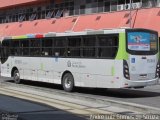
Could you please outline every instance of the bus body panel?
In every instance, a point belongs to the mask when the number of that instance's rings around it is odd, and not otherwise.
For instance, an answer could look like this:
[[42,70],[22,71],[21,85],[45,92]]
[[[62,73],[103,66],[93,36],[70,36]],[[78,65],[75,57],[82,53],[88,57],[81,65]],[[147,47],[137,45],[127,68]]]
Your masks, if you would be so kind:
[[157,65],[158,61],[157,55],[140,56],[135,55],[130,55],[129,59],[130,73],[130,79],[133,80],[150,80],[155,78],[156,73],[156,69],[155,69]]
[[12,67],[11,60],[10,58],[9,60],[10,56],[7,61],[3,64],[1,64],[1,76],[7,77],[11,77],[11,71]]
[[[39,58],[33,57],[35,58],[29,57],[14,57],[14,59],[10,57],[9,56],[8,61],[12,61],[12,63],[13,63],[11,68],[16,67],[20,72],[20,78],[34,81],[38,81],[54,83],[61,84],[61,82],[62,74],[66,71],[68,71],[72,73],[74,77],[76,86],[93,87],[100,87],[102,84],[104,88],[105,87],[110,86],[114,78],[113,68],[115,68],[114,61],[116,60],[111,60],[101,59],[97,60],[93,59],[86,59],[60,58],[53,58],[49,57],[44,58],[38,57]],[[11,69],[8,73],[9,74],[11,73]],[[7,62],[3,64],[4,67]],[[71,66],[67,65],[71,63]]]
[[[61,80],[63,72],[68,71],[72,73],[75,80],[75,86],[87,87],[108,88],[117,88],[132,87],[143,86],[154,85],[158,83],[158,78],[147,80],[138,80],[135,78],[131,79],[133,80],[128,80],[124,78],[123,73],[123,61],[121,60],[111,60],[108,62],[109,61],[104,59],[98,60],[99,61],[93,59],[93,60],[90,59],[89,65],[88,63],[88,59],[79,59],[81,60],[75,59],[69,59],[59,58],[56,60],[57,58],[44,58],[18,57],[14,57],[14,59],[10,56],[6,63],[2,65],[2,69],[6,68],[6,71],[3,71],[2,76],[4,76],[11,77],[11,73],[12,69],[8,69],[7,66],[12,60],[12,67],[10,68],[16,67],[19,69],[20,73],[20,77],[23,79],[35,81],[49,82],[50,83],[61,84]],[[71,67],[68,67],[68,61],[71,61]],[[35,62],[30,62],[30,61],[34,61]],[[114,67],[114,71],[113,73],[113,69]],[[91,71],[96,70],[93,72]],[[51,64],[46,64],[49,63]]]

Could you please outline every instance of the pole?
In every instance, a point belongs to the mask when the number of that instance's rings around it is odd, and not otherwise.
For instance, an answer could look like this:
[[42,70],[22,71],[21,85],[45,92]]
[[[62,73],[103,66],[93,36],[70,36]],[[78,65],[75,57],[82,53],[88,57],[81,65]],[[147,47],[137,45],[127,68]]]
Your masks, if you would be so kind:
[[129,20],[129,27],[132,28],[132,23],[131,25],[132,18],[131,14],[132,4],[132,0],[130,0],[130,13],[129,17],[130,15]]

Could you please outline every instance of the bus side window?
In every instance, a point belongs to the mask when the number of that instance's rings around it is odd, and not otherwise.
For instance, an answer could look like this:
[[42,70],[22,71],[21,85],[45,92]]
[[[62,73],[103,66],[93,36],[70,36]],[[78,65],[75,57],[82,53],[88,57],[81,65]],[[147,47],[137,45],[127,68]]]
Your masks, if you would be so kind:
[[82,44],[83,50],[83,57],[91,58],[96,57],[96,48],[95,50],[96,46],[96,36],[82,36],[83,42],[83,46]]
[[31,39],[30,42],[30,55],[33,56],[40,56],[41,54],[41,39]]
[[99,44],[98,51],[98,56],[101,58],[109,58],[114,59],[116,55],[118,48],[118,36],[114,35],[100,35],[102,36],[98,36],[98,46]]
[[10,49],[9,51],[9,48],[10,40],[4,40],[3,42],[2,40],[2,44],[1,55],[1,62],[4,63],[8,58]]
[[29,54],[29,40],[27,39],[24,39],[20,40],[20,51],[22,56],[28,56]]
[[56,37],[55,39],[54,37],[53,44],[53,51],[52,55],[55,56],[55,53],[59,53],[59,57],[63,57],[66,56],[66,44],[67,46],[66,41],[66,37]]
[[11,45],[10,43],[11,48],[10,46],[11,55],[16,55],[16,56],[20,55],[20,49],[19,51],[20,45],[20,40],[11,40]]
[[52,38],[45,38],[43,39],[42,40],[42,54],[40,55],[45,56],[52,56],[53,52],[52,54],[53,40]]
[[68,42],[67,41],[68,45],[67,52],[67,56],[72,57],[80,57],[80,53],[81,41],[81,37],[80,36],[76,37],[78,36],[74,37],[69,37],[67,38]]

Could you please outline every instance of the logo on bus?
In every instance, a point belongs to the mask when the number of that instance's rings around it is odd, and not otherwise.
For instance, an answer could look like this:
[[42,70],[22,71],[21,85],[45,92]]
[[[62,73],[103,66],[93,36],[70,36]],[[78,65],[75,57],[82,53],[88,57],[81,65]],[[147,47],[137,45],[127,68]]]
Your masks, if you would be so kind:
[[135,58],[131,58],[131,63],[135,63]]
[[71,67],[71,61],[68,61],[67,64],[68,67]]

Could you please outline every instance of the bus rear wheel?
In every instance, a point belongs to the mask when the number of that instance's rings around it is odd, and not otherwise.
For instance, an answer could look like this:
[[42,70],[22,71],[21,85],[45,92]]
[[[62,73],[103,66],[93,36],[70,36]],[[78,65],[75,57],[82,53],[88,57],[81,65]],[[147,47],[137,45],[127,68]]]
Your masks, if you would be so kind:
[[13,78],[15,83],[18,84],[20,83],[20,75],[18,70],[15,70],[13,74]]
[[72,92],[74,88],[74,79],[72,74],[70,73],[66,73],[63,77],[62,81],[63,89],[68,92]]

